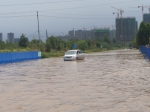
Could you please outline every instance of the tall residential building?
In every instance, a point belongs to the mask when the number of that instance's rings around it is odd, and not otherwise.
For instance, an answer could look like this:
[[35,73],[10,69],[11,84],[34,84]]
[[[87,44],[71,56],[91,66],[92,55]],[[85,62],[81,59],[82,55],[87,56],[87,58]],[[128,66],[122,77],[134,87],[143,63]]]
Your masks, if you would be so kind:
[[75,33],[75,38],[78,39],[83,39],[83,30],[76,30]]
[[70,39],[74,38],[75,34],[74,36],[74,30],[72,30],[68,32],[68,35]]
[[3,37],[1,36],[3,36],[1,32],[0,35],[0,40],[3,41]]
[[146,23],[150,23],[150,13],[146,14],[143,14],[143,21]]
[[108,28],[104,29],[96,29],[94,30],[95,36],[95,38],[98,38],[103,39],[105,37],[103,36],[108,36],[110,39],[110,29],[106,29]]
[[116,18],[116,40],[122,42],[126,42],[133,41],[136,35],[138,26],[137,27],[137,22],[135,18],[133,17],[130,17],[126,18]]
[[14,33],[8,33],[7,36],[7,41],[13,43],[14,43]]

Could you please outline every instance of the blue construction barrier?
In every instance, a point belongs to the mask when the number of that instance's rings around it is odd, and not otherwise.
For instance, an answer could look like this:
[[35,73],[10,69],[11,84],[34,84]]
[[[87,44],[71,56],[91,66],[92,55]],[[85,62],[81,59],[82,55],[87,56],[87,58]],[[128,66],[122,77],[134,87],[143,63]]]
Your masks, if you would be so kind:
[[40,59],[41,57],[41,52],[39,51],[31,51],[27,52],[0,52],[0,64],[7,63],[18,62],[28,60]]
[[150,60],[150,48],[145,46],[140,46],[140,49],[141,53],[147,55],[147,56]]

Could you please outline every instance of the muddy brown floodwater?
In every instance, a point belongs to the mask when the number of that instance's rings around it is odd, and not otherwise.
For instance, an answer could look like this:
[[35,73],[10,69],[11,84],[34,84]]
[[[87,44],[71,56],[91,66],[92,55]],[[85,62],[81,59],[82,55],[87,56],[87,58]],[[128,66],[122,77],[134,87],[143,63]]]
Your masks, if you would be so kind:
[[143,58],[143,57],[138,50],[132,50],[121,50],[98,53],[87,54],[84,61],[68,61],[64,62],[62,58],[63,57],[37,60],[10,64],[0,65],[0,112],[150,112],[150,62]]

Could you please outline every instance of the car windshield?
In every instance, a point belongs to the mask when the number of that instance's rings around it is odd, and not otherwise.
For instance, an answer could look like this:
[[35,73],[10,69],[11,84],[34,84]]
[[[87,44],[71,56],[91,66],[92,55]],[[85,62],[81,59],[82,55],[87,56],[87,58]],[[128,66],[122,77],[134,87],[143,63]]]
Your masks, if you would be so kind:
[[69,55],[76,54],[76,51],[68,51],[67,50],[66,55]]

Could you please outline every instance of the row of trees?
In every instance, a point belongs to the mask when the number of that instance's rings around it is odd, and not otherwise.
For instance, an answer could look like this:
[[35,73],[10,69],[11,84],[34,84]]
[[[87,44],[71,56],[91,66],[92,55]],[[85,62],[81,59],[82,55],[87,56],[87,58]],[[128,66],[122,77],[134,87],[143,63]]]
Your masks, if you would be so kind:
[[130,43],[122,43],[116,42],[116,40],[115,39],[111,40],[106,36],[105,35],[103,39],[97,38],[96,38],[93,40],[85,40],[71,39],[66,41],[56,37],[52,36],[48,38],[47,37],[45,44],[43,41],[34,39],[30,41],[28,39],[25,35],[22,34],[21,36],[18,44],[5,42],[1,41],[0,42],[0,50],[12,50],[17,49],[34,50],[39,50],[43,52],[50,52],[55,50],[60,51],[65,50],[65,51],[69,49],[73,49],[74,44],[76,44],[78,49],[85,50],[94,49],[92,50],[99,49],[112,49],[124,47],[128,47]]
[[150,23],[147,24],[143,22],[141,22],[140,26],[135,38],[133,43],[134,45],[134,47],[138,48],[142,45],[145,45],[150,44]]

